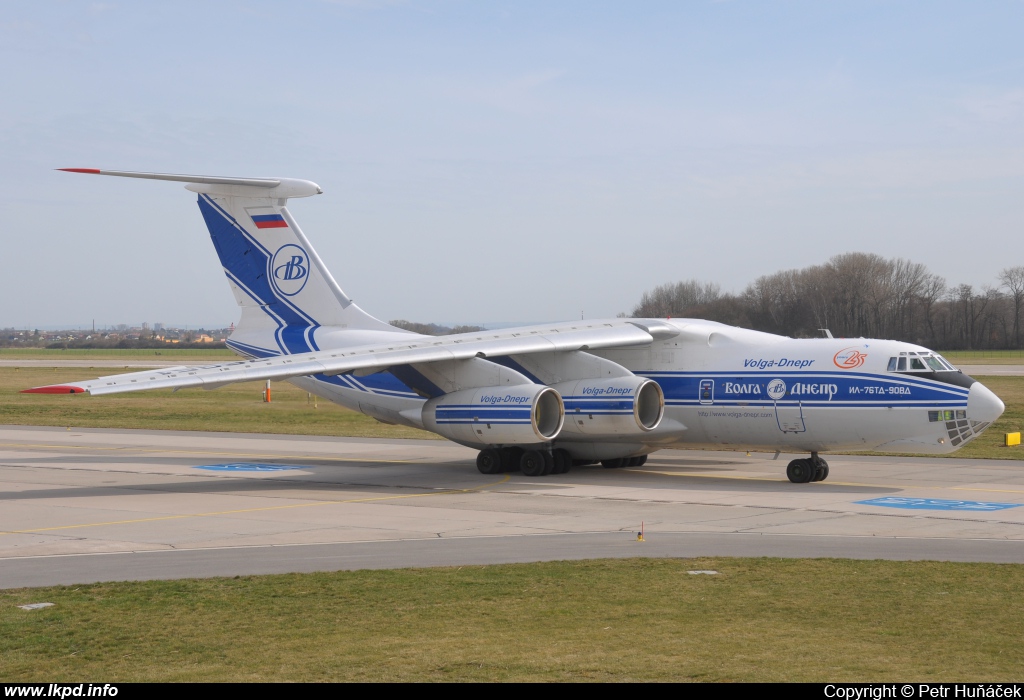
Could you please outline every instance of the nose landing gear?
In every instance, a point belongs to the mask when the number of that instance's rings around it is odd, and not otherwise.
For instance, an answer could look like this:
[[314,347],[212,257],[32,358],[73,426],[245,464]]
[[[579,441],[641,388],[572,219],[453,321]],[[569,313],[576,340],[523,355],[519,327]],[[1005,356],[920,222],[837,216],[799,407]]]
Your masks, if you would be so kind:
[[823,481],[829,476],[829,466],[827,462],[819,457],[817,452],[812,452],[810,459],[799,459],[791,461],[787,467],[787,476],[792,483],[806,483],[814,481]]

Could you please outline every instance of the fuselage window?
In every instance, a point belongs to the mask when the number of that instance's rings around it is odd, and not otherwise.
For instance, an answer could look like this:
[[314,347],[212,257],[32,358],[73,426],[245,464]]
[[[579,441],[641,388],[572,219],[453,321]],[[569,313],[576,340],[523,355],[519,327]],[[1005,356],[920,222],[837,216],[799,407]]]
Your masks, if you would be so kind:
[[898,364],[897,371],[906,371],[906,357],[898,357]]
[[891,372],[896,371],[897,365],[897,357],[893,357],[889,359],[887,371]]
[[913,371],[923,371],[927,369],[924,363],[921,359],[915,357],[911,358],[910,369]]

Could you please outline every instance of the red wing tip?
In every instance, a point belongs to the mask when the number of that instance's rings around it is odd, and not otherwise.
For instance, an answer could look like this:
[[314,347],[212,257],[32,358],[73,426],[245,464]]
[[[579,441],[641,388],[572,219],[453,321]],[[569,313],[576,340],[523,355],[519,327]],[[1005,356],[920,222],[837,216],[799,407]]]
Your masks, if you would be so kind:
[[56,170],[75,173],[97,174],[101,174],[101,169],[83,168],[60,168]]
[[85,393],[85,389],[79,387],[68,385],[52,385],[27,389],[20,392],[21,393],[52,394],[68,394]]

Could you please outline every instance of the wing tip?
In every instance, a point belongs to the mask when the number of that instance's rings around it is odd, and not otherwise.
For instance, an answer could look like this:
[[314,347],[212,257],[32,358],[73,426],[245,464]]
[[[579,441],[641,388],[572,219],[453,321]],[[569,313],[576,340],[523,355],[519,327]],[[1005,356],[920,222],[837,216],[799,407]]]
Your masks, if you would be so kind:
[[76,173],[97,174],[101,174],[101,169],[85,168],[59,168],[55,170]]
[[48,385],[50,386],[37,387],[23,390],[19,393],[42,394],[69,394],[84,393],[87,391],[80,387],[69,385]]

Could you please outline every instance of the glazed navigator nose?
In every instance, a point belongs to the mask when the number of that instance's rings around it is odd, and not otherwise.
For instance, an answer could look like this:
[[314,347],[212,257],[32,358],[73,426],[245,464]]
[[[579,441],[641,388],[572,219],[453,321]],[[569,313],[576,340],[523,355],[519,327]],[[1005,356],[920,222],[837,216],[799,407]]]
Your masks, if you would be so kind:
[[990,423],[997,419],[1005,410],[1005,406],[1002,400],[980,382],[975,381],[970,387],[967,408],[967,415],[970,420],[981,422]]

